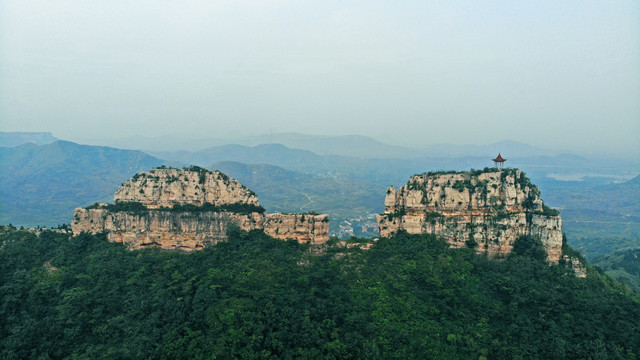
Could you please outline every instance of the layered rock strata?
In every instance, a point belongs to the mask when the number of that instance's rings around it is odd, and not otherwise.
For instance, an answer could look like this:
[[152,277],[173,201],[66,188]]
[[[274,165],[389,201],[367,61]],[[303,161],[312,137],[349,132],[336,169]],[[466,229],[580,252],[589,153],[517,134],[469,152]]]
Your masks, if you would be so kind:
[[240,203],[245,204],[259,205],[258,199],[255,193],[222,172],[209,170],[197,167],[193,167],[188,170],[184,170],[168,168],[159,168],[137,174],[121,186],[116,192],[114,198],[114,202],[138,202],[150,209],[189,204],[200,206],[207,204],[219,205]]
[[477,252],[486,252],[491,258],[500,258],[511,252],[515,241],[520,235],[527,235],[539,238],[547,253],[548,260],[557,263],[562,253],[562,221],[556,212],[544,206],[538,190],[521,171],[514,169],[497,170],[492,168],[480,171],[448,173],[440,172],[422,174],[411,177],[406,185],[397,190],[393,186],[388,188],[385,200],[385,213],[377,216],[381,236],[391,236],[401,229],[413,234],[429,233],[443,237],[454,247],[474,247]]
[[183,170],[159,168],[146,173],[138,174],[117,189],[114,199],[115,205],[101,204],[75,210],[72,229],[76,235],[82,232],[95,233],[105,232],[110,241],[122,242],[132,249],[159,247],[165,249],[196,250],[227,240],[227,232],[233,225],[244,231],[261,230],[274,238],[319,244],[327,242],[329,229],[328,215],[294,214],[265,214],[255,194],[238,182],[222,173],[199,168],[192,168]]
[[300,242],[305,242],[309,241],[313,244],[318,244],[326,242],[329,238],[328,236],[329,230],[329,215],[325,214],[316,215],[306,214],[286,214],[276,213],[266,215],[266,220],[263,227],[265,233],[275,238],[286,239],[294,239]]
[[264,215],[259,213],[245,214],[239,214],[227,212],[202,212],[192,213],[188,212],[152,211],[142,214],[123,211],[113,212],[106,209],[76,209],[74,216],[73,229],[74,235],[82,232],[95,233],[106,232],[109,241],[125,243],[130,248],[135,249],[153,246],[165,249],[198,250],[227,239],[227,231],[231,223],[243,230],[248,231],[261,228],[264,221]]

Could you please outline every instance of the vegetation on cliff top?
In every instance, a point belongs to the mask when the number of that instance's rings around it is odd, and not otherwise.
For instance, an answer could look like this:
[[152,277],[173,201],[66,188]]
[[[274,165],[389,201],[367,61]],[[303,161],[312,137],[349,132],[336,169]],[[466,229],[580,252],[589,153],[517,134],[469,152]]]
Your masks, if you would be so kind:
[[[575,278],[562,266],[549,266],[533,257],[514,254],[502,262],[491,261],[469,249],[450,249],[445,242],[430,236],[414,236],[404,233],[376,242],[369,251],[330,245],[324,253],[313,255],[306,245],[272,239],[260,232],[231,232],[229,241],[193,254],[150,249],[132,252],[99,236],[85,234],[75,237],[46,231],[39,237],[29,232],[4,229],[0,236],[0,358],[125,358],[184,359],[207,358],[333,358],[404,359],[412,358],[471,359],[587,358],[610,359],[632,359],[640,356],[640,302],[612,279],[592,270],[586,279]],[[518,246],[524,255],[532,251],[526,242]]]
[[435,176],[442,175],[459,174],[468,175],[472,177],[476,177],[482,174],[487,173],[499,172],[507,174],[511,174],[515,175],[515,172],[517,169],[508,168],[501,170],[495,167],[486,167],[482,169],[472,169],[469,171],[446,170],[430,171],[413,175],[416,176]]
[[185,212],[190,212],[194,213],[201,212],[229,212],[241,214],[264,213],[265,209],[261,206],[252,204],[240,203],[225,204],[215,205],[210,203],[206,203],[200,206],[194,205],[193,204],[175,205],[172,207],[162,207],[151,209],[148,208],[140,202],[127,202],[119,201],[114,204],[105,204],[95,203],[92,205],[85,207],[85,209],[105,209],[114,212],[125,212],[137,215],[145,215],[152,211]]
[[[137,173],[132,176],[131,180],[135,182],[140,178],[146,179],[147,178],[151,178],[159,181],[159,176],[155,175],[156,170],[174,170],[183,171],[194,172],[198,173],[198,180],[199,184],[204,184],[206,180],[206,176],[209,174],[215,175],[226,182],[230,180],[229,176],[224,173],[219,171],[215,171],[193,165],[181,169],[172,167],[170,166],[163,165],[156,167],[147,172],[141,172]],[[169,183],[182,180],[178,177],[173,176],[166,179]],[[256,194],[251,191],[251,196]],[[189,180],[186,177],[185,180]],[[245,188],[244,186],[241,187]]]
[[[536,210],[536,202],[540,197],[540,190],[526,175],[526,173],[514,168],[501,169],[485,167],[483,170],[459,171],[432,171],[414,175],[406,184],[407,189],[412,190],[422,190],[424,194],[426,190],[425,184],[415,179],[416,176],[424,176],[428,177],[435,176],[455,174],[459,174],[464,175],[465,179],[461,180],[457,180],[450,186],[454,189],[459,192],[469,191],[470,194],[476,193],[480,194],[480,198],[486,202],[488,193],[488,181],[484,180],[478,180],[478,176],[485,173],[500,172],[500,181],[504,183],[508,177],[513,177],[517,187],[527,191],[527,197],[522,204],[523,208],[527,211],[538,215],[551,216],[559,216],[559,211],[551,208],[542,203],[542,210]],[[498,206],[495,211],[502,210]],[[398,214],[394,214],[393,217],[398,217]],[[423,200],[426,201],[426,193]],[[436,182],[435,186],[439,186]],[[497,185],[493,184],[494,188]],[[389,194],[389,189],[386,193]]]

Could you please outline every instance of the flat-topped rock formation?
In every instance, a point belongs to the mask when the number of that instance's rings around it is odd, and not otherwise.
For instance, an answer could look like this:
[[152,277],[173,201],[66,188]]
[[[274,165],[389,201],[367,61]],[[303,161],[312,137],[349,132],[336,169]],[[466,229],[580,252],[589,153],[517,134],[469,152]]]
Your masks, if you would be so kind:
[[88,209],[76,209],[72,226],[74,235],[82,232],[97,233],[106,232],[109,240],[126,244],[129,248],[134,249],[149,247],[159,247],[165,249],[196,250],[227,240],[227,234],[230,224],[234,224],[243,230],[248,231],[262,228],[264,221],[264,215],[260,213],[246,214],[227,212],[180,212],[153,210],[145,212],[115,211],[106,208]]
[[275,238],[288,239],[294,239],[301,242],[311,241],[313,243],[323,243],[328,240],[329,226],[329,215],[325,214],[288,214],[277,213],[273,214],[267,214],[263,228],[265,233]]
[[259,205],[258,199],[255,193],[222,172],[209,170],[197,167],[184,170],[168,168],[157,168],[145,173],[139,173],[123,184],[116,192],[114,198],[114,202],[139,202],[148,208],[169,207],[188,204],[200,206],[207,204],[219,205],[228,204],[246,204]]
[[220,172],[194,167],[181,170],[161,167],[145,173],[137,174],[118,189],[114,197],[114,204],[99,204],[75,210],[72,228],[74,235],[82,232],[97,233],[106,232],[108,240],[125,243],[130,249],[135,249],[153,246],[165,249],[197,250],[227,239],[227,232],[233,225],[244,231],[261,230],[274,238],[319,244],[328,241],[329,224],[327,214],[266,214],[254,193],[235,180]]
[[481,171],[463,172],[434,172],[412,176],[406,185],[397,190],[392,186],[388,188],[385,200],[385,213],[377,216],[381,237],[391,236],[401,229],[413,234],[428,233],[444,237],[454,247],[473,247],[479,252],[486,252],[491,258],[500,258],[511,252],[515,241],[519,236],[526,235],[538,238],[544,246],[549,261],[557,263],[562,254],[562,238],[561,219],[557,212],[544,206],[538,189],[521,171],[514,169],[486,169]]

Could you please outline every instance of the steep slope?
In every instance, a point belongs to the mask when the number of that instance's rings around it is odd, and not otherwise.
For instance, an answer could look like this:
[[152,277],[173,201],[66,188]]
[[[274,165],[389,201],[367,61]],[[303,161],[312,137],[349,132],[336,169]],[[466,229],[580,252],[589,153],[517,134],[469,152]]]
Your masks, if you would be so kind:
[[541,242],[549,261],[556,263],[560,260],[562,253],[562,221],[557,212],[544,206],[538,189],[520,170],[485,168],[484,170],[468,172],[442,172],[428,173],[412,176],[405,186],[396,191],[394,187],[388,188],[385,203],[385,213],[377,216],[381,236],[390,236],[402,230],[412,234],[432,234],[444,237],[453,247],[469,247],[486,254],[492,258],[503,258],[514,250],[519,239],[524,236]]
[[146,172],[138,173],[119,187],[114,196],[114,204],[97,204],[84,208],[76,208],[72,225],[73,233],[77,235],[86,232],[95,234],[106,232],[109,240],[126,244],[131,249],[150,247],[186,251],[199,250],[226,240],[229,231],[235,227],[245,231],[262,230],[274,238],[321,244],[328,240],[329,225],[328,214],[265,214],[265,209],[261,207],[256,194],[237,181],[223,173],[193,166],[189,168],[177,169],[162,166]]
[[114,202],[137,202],[148,208],[171,207],[178,205],[190,205],[201,206],[208,204],[216,206],[236,204],[242,204],[259,206],[258,199],[254,192],[248,189],[242,184],[219,171],[212,171],[197,167],[193,167],[186,169],[179,169],[160,167],[149,171],[135,174],[132,178],[119,187],[114,196]]
[[160,165],[163,161],[138,151],[121,150],[112,148],[80,145],[70,142],[59,141],[44,145],[27,144],[12,148],[0,148],[0,214],[0,223],[10,223],[27,226],[44,225],[56,225],[62,223],[69,223],[74,208],[95,202],[109,199],[120,184],[125,181],[138,171]]
[[0,359],[103,359],[158,359],[263,358],[298,359],[637,359],[640,354],[640,301],[608,277],[592,271],[586,278],[571,277],[566,269],[524,256],[511,256],[502,262],[492,261],[467,249],[453,249],[435,236],[401,234],[375,242],[367,252],[328,243],[325,253],[310,252],[308,245],[272,239],[260,232],[235,232],[226,242],[193,254],[149,249],[130,253],[123,245],[107,242],[103,236],[83,235],[71,238],[67,234],[3,231],[0,226]]

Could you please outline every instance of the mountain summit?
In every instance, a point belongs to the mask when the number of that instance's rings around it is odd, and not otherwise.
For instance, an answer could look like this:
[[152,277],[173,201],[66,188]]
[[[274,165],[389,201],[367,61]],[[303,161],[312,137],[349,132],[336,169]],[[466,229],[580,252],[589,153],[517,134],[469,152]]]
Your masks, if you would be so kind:
[[493,258],[502,258],[514,249],[516,241],[523,236],[540,242],[546,253],[547,260],[557,264],[562,254],[562,221],[557,211],[546,207],[540,197],[540,192],[520,170],[487,168],[485,170],[466,172],[435,172],[412,176],[406,185],[396,191],[393,186],[388,188],[385,203],[385,213],[377,216],[381,236],[389,236],[403,230],[411,234],[433,234],[443,237],[454,247],[468,247],[475,248],[477,252],[484,252]]

